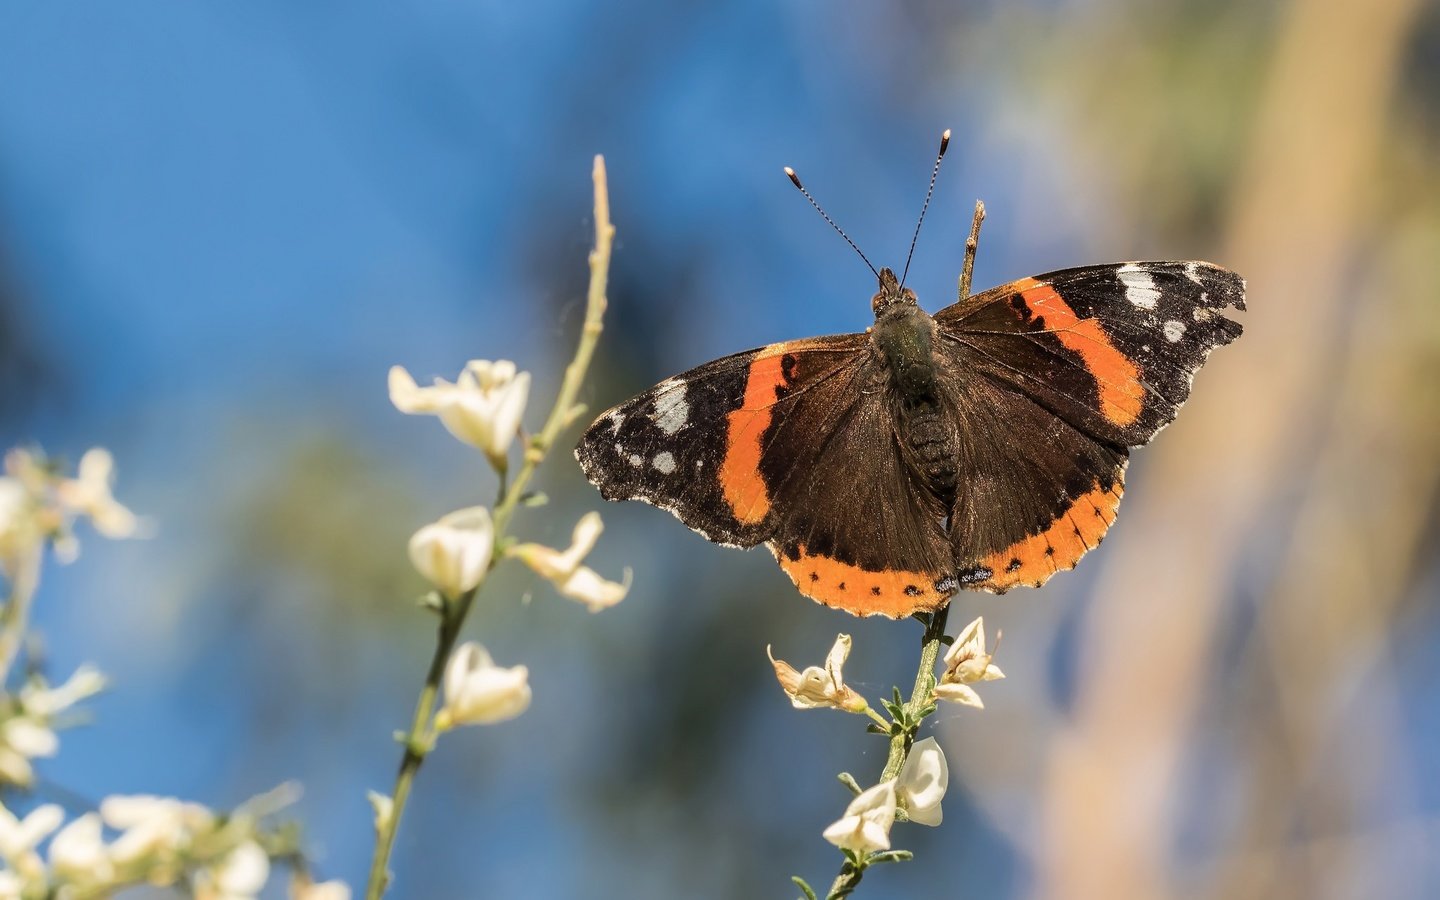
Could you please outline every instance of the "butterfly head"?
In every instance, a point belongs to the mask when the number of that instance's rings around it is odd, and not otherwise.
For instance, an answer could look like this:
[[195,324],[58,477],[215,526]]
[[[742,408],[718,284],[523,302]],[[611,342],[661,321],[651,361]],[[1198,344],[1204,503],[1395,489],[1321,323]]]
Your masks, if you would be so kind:
[[878,319],[885,311],[899,305],[918,306],[918,300],[913,290],[902,286],[891,268],[885,267],[879,271],[879,289],[872,299],[872,308]]

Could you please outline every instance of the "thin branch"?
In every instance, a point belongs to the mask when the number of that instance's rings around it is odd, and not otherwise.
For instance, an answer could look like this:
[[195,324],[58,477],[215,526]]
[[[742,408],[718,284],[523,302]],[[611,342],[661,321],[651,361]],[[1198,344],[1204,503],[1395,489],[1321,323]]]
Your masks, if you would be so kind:
[[603,317],[608,304],[607,296],[608,274],[615,229],[611,222],[606,174],[603,157],[596,155],[593,170],[594,192],[595,246],[589,256],[591,275],[587,299],[587,310],[576,354],[568,366],[555,404],[545,425],[526,450],[522,467],[513,480],[508,495],[495,509],[493,518],[497,534],[503,531],[514,508],[538,465],[563,429],[584,411],[575,402],[603,328]]
[[[496,546],[502,543],[512,515],[533,474],[565,427],[572,423],[584,409],[574,402],[582,385],[600,335],[607,302],[608,273],[615,229],[610,220],[608,190],[603,157],[596,155],[593,170],[596,241],[589,258],[590,274],[586,317],[574,357],[566,369],[559,393],[541,432],[528,442],[520,471],[506,484],[503,471],[501,496],[492,516]],[[378,823],[376,842],[366,890],[366,900],[380,900],[389,884],[388,864],[396,835],[417,771],[434,745],[433,717],[442,677],[477,593],[474,589],[441,607],[436,647],[416,707],[391,796],[393,802],[388,816]],[[489,564],[492,570],[503,556],[497,552]]]
[[15,553],[12,561],[13,569],[9,576],[10,584],[10,596],[0,610],[0,686],[6,685],[25,636],[30,608],[39,583],[43,552],[41,546],[28,546]]
[[974,262],[978,246],[978,239],[981,225],[985,217],[985,207],[983,201],[977,199],[973,216],[971,229],[965,245],[964,261],[959,282],[958,300],[964,302],[970,295]]

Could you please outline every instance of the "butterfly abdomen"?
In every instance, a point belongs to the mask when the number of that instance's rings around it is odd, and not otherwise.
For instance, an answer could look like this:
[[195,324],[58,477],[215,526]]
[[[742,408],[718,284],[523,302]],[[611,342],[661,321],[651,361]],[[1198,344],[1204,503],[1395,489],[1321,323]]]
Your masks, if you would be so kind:
[[954,499],[958,476],[958,442],[953,428],[942,407],[937,402],[922,406],[903,409],[901,416],[902,437],[913,465],[923,477],[932,494],[948,508]]

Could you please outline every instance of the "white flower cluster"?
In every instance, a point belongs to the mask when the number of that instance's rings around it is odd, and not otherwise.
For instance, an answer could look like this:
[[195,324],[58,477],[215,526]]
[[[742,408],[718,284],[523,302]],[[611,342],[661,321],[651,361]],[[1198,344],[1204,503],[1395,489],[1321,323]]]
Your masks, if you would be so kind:
[[96,447],[83,455],[74,478],[59,476],[44,457],[23,449],[11,450],[4,459],[4,475],[0,477],[0,571],[13,577],[25,561],[38,554],[47,540],[52,541],[61,562],[73,561],[79,550],[70,528],[77,517],[88,518],[100,534],[112,538],[134,537],[140,530],[140,520],[127,508],[115,500],[111,492],[114,465],[110,452]]
[[[482,450],[499,473],[507,471],[510,446],[518,432],[528,397],[530,378],[510,361],[471,360],[454,384],[437,378],[432,387],[422,387],[399,365],[389,371],[389,389],[392,402],[402,413],[435,415],[456,438]],[[412,565],[450,602],[480,587],[495,561],[495,525],[489,510],[478,506],[455,511],[416,531],[408,545]],[[458,725],[498,722],[518,715],[528,707],[531,697],[526,666],[498,667],[484,647],[472,642],[458,647],[449,660],[444,681],[444,705],[434,721],[439,732]],[[583,563],[604,528],[599,515],[592,512],[582,517],[574,529],[571,546],[562,552],[533,542],[510,547],[505,555],[518,559],[553,584],[560,593],[596,611],[617,604],[628,592],[628,575],[625,583],[609,582]]]
[[948,768],[943,752],[934,737],[915,742],[898,776],[863,791],[852,800],[842,817],[823,831],[825,839],[839,847],[862,855],[891,848],[889,833],[899,809],[903,809],[911,822],[936,827],[942,822],[941,802],[948,787]]
[[82,665],[62,684],[51,688],[40,675],[34,676],[8,703],[0,723],[0,783],[28,787],[33,783],[34,775],[31,759],[54,757],[60,744],[55,731],[57,718],[80,701],[100,692],[106,685],[106,678],[93,667]]
[[[862,856],[890,848],[889,832],[900,809],[910,821],[929,826],[940,825],[942,816],[940,804],[948,786],[948,768],[942,749],[933,737],[915,742],[898,775],[857,794],[842,817],[824,830],[824,837],[833,844]],[[839,634],[822,667],[812,666],[801,671],[769,655],[780,685],[797,709],[833,708],[852,713],[874,713],[865,698],[844,682],[843,667],[852,648],[851,636]],[[945,668],[936,682],[932,699],[952,701],[983,709],[983,702],[971,684],[1005,677],[992,662],[993,653],[987,650],[983,619],[979,617],[966,626],[944,656]]]
[[[255,818],[247,815],[220,816],[201,805],[166,797],[137,795],[106,797],[97,812],[86,813],[65,824],[63,811],[55,804],[40,805],[21,818],[0,804],[0,900],[40,897],[72,898],[106,896],[125,887],[145,884],[168,886],[189,882],[200,900],[248,900],[257,896],[270,878],[270,855],[264,845],[273,838],[263,832]],[[350,889],[340,881],[317,883],[299,874],[292,880],[290,895],[295,900],[349,900]],[[40,855],[39,846],[49,838],[46,857]],[[106,830],[115,835],[107,844]]]

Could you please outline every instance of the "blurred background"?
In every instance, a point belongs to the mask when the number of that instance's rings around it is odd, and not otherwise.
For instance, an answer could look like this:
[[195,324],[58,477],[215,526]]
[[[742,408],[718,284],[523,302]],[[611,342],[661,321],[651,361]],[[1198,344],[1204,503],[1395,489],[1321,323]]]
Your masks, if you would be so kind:
[[[320,874],[362,884],[372,839],[366,788],[387,790],[434,636],[404,544],[421,523],[494,494],[482,457],[387,402],[387,367],[453,378],[469,358],[512,358],[536,374],[529,426],[538,427],[578,333],[590,240],[590,157],[606,154],[618,235],[609,320],[586,399],[597,411],[705,359],[782,339],[865,328],[873,278],[784,180],[787,163],[878,265],[902,261],[940,130],[956,132],[909,280],[932,312],[952,300],[972,201],[987,201],[975,287],[1071,265],[1138,258],[1210,258],[1249,277],[1244,339],[1214,354],[1180,420],[1133,460],[1121,517],[1102,550],[1040,590],[956,597],[952,626],[981,614],[1005,635],[983,711],[948,707],[933,722],[953,771],[943,827],[895,830],[918,861],[867,875],[859,897],[1431,897],[1440,893],[1440,233],[1440,6],[1416,0],[661,3],[649,2],[9,3],[0,6],[0,445],[34,442],[72,460],[97,443],[116,453],[119,498],[157,524],[153,539],[110,544],[90,535],[77,564],[48,568],[36,611],[56,674],[91,659],[114,678],[89,727],[67,734],[60,757],[41,765],[40,800],[152,791],[226,807],[289,778],[305,784],[299,809]],[[827,885],[839,856],[819,835],[848,801],[836,771],[873,781],[886,752],[855,717],[793,711],[775,684],[764,647],[797,664],[818,663],[839,630],[856,636],[848,676],[872,698],[912,679],[918,624],[855,620],[800,599],[766,553],[716,549],[651,507],[602,505],[608,527],[592,562],[611,578],[633,567],[635,589],[619,608],[594,616],[513,566],[488,585],[468,630],[504,663],[529,665],[536,702],[520,720],[448,736],[423,770],[394,856],[395,897],[793,897],[790,873]],[[553,505],[517,519],[521,536],[563,545],[577,516],[603,504],[562,451],[539,474]]]

